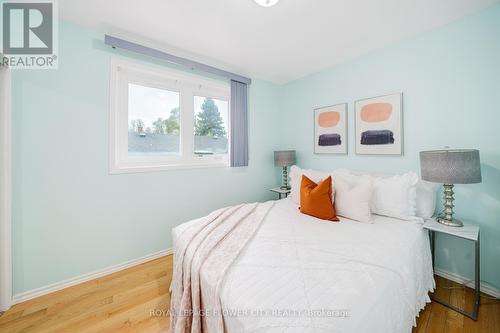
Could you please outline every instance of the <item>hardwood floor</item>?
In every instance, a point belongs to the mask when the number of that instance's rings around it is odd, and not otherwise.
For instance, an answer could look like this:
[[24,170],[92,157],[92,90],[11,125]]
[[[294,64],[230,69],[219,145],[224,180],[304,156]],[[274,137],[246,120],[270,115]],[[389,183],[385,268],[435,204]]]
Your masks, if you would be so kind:
[[[462,332],[471,333],[475,332],[486,333],[500,333],[500,300],[492,298],[482,293],[480,303],[478,320],[474,321],[466,317],[435,302],[429,304],[421,311],[417,320],[417,327],[413,329],[413,333],[429,333],[442,332],[457,333]],[[443,300],[448,302],[453,305],[471,312],[473,307],[474,299],[474,292],[471,288],[467,288],[438,276],[435,276],[437,287],[436,296]]]
[[[53,332],[167,332],[169,325],[168,309],[170,300],[168,290],[171,278],[172,266],[172,256],[167,256],[141,265],[16,305],[0,317],[0,332],[34,332],[38,333]],[[435,333],[439,332],[454,333],[460,332],[469,333],[500,333],[500,301],[491,299],[483,295],[479,313],[479,320],[475,322],[436,303],[428,304],[417,320],[417,327],[413,329],[413,333]],[[469,311],[473,303],[473,293],[471,289],[462,287],[450,281],[436,277],[439,297],[458,306],[465,306]]]
[[25,302],[14,306],[0,317],[0,332],[34,332],[39,333],[54,332],[166,332],[169,327],[169,318],[165,311],[165,316],[151,316],[150,311],[158,309],[167,311],[170,300],[168,290],[170,284],[172,268],[172,259],[170,255],[153,261],[94,280]]

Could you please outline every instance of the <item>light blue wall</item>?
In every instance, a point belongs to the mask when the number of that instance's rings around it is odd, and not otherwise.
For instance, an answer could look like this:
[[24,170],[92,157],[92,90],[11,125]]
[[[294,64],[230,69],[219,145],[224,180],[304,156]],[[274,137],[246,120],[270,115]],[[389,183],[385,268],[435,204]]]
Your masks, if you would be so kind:
[[14,290],[15,294],[53,283],[171,247],[171,227],[226,205],[273,198],[268,190],[277,183],[273,165],[272,151],[279,146],[276,130],[278,122],[278,87],[256,79],[250,87],[249,131],[250,141],[250,166],[246,168],[220,168],[114,175],[108,175],[108,138],[109,64],[112,50],[102,45],[103,35],[61,21],[59,47],[59,70],[13,71],[13,234]]
[[[297,150],[299,165],[321,169],[331,169],[341,167],[380,172],[400,172],[408,170],[419,171],[418,151],[446,146],[479,148],[481,152],[483,184],[456,187],[456,212],[459,217],[473,220],[481,225],[482,279],[500,289],[500,135],[500,6],[497,5],[479,14],[396,45],[381,49],[344,64],[287,84],[281,92],[281,107],[286,123],[285,140]],[[356,156],[354,152],[354,131],[353,100],[398,91],[404,92],[404,157]],[[344,102],[349,102],[349,156],[313,155],[313,108]],[[473,274],[473,246],[467,242],[440,236],[437,241],[437,265],[443,269],[472,278]]]

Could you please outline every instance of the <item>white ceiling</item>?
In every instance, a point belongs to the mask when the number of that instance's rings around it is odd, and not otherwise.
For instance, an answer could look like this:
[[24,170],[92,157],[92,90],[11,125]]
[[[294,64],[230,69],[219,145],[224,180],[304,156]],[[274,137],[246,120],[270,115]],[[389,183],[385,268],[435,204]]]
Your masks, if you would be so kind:
[[245,75],[278,83],[288,82],[353,58],[367,52],[443,25],[486,8],[499,0],[282,0],[274,7],[266,8],[259,6],[252,0],[63,0],[58,2],[61,18],[108,33],[114,33],[183,56]]

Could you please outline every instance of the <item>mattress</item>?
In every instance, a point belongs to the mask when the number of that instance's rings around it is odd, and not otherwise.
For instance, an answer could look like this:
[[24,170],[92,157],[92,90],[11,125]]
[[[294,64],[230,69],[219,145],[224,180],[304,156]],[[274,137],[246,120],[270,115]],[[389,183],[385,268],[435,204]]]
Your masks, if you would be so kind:
[[[431,257],[428,235],[420,224],[374,215],[374,224],[366,224],[342,218],[340,223],[327,222],[300,213],[297,207],[289,198],[276,203],[252,239],[227,272],[220,293],[226,332],[399,332],[410,332],[419,312],[429,300],[428,294],[434,287]],[[186,227],[190,223],[174,228],[174,239]]]

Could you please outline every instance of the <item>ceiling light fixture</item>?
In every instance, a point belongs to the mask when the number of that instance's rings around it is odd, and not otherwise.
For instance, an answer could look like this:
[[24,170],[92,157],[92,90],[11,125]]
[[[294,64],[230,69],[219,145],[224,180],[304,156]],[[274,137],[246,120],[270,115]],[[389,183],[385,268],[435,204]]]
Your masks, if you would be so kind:
[[278,0],[254,0],[256,3],[264,7],[270,7],[275,5],[280,1]]

